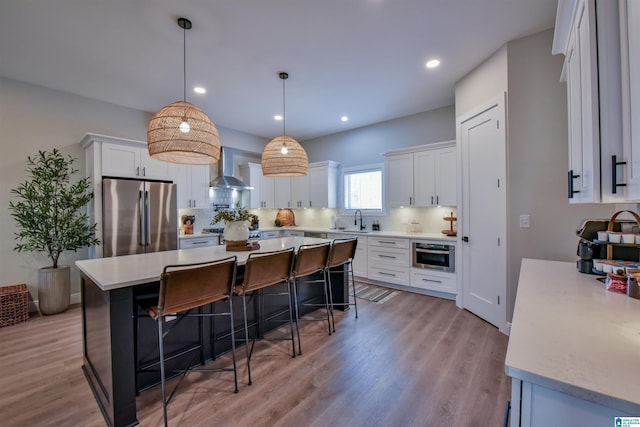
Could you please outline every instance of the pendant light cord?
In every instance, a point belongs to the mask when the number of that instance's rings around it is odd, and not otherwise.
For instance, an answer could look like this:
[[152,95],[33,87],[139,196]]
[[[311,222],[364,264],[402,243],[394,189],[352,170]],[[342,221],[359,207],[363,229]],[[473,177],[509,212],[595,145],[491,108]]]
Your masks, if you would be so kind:
[[285,82],[286,78],[282,78],[283,86],[283,102],[282,100],[283,106],[283,136],[286,136],[286,117],[285,98]]
[[186,27],[187,26],[183,27],[183,101],[187,102],[186,101]]

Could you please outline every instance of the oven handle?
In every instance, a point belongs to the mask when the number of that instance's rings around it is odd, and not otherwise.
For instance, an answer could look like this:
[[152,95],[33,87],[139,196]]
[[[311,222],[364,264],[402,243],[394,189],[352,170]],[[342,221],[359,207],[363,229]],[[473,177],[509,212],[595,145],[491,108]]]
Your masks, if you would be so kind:
[[425,253],[438,254],[442,254],[446,255],[450,254],[450,251],[448,250],[441,250],[427,249],[423,249],[417,248],[414,250],[418,253]]

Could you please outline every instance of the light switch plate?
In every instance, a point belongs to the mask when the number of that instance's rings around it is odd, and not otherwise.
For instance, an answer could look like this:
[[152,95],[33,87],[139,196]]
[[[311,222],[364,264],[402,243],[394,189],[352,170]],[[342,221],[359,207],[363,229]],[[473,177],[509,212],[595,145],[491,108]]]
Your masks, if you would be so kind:
[[520,228],[530,228],[530,215],[526,214],[527,215],[520,215],[519,220],[519,224]]

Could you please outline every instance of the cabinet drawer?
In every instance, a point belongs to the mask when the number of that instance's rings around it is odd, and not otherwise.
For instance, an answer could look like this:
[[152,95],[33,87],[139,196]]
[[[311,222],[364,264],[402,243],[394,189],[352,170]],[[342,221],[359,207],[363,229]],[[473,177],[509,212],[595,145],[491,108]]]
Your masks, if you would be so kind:
[[424,271],[426,270],[411,268],[411,285],[412,287],[449,293],[457,293],[456,273],[447,273]]
[[368,251],[369,262],[374,265],[378,264],[386,266],[409,267],[410,265],[410,255],[408,249],[396,248],[382,248],[369,246]]
[[410,282],[410,278],[409,269],[400,267],[377,265],[371,265],[370,261],[368,271],[368,279],[408,286]]
[[404,248],[408,249],[410,245],[410,239],[395,238],[379,237],[368,236],[368,246],[375,246],[389,248]]
[[280,230],[272,230],[268,231],[263,231],[261,232],[261,236],[262,240],[279,238],[280,236]]
[[184,238],[180,239],[179,244],[180,249],[184,249],[200,247],[207,246],[214,246],[218,245],[219,237],[217,236],[209,236],[211,237],[193,238]]

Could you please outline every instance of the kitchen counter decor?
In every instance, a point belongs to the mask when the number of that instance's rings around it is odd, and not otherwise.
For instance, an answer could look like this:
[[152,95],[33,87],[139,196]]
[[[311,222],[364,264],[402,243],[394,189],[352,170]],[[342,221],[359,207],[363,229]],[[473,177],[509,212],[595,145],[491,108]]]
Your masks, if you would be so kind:
[[235,208],[231,209],[216,209],[216,213],[210,225],[213,225],[222,221],[226,222],[223,234],[227,248],[246,247],[249,236],[249,221],[251,221],[253,216],[245,207],[241,207],[239,203],[237,203]]

